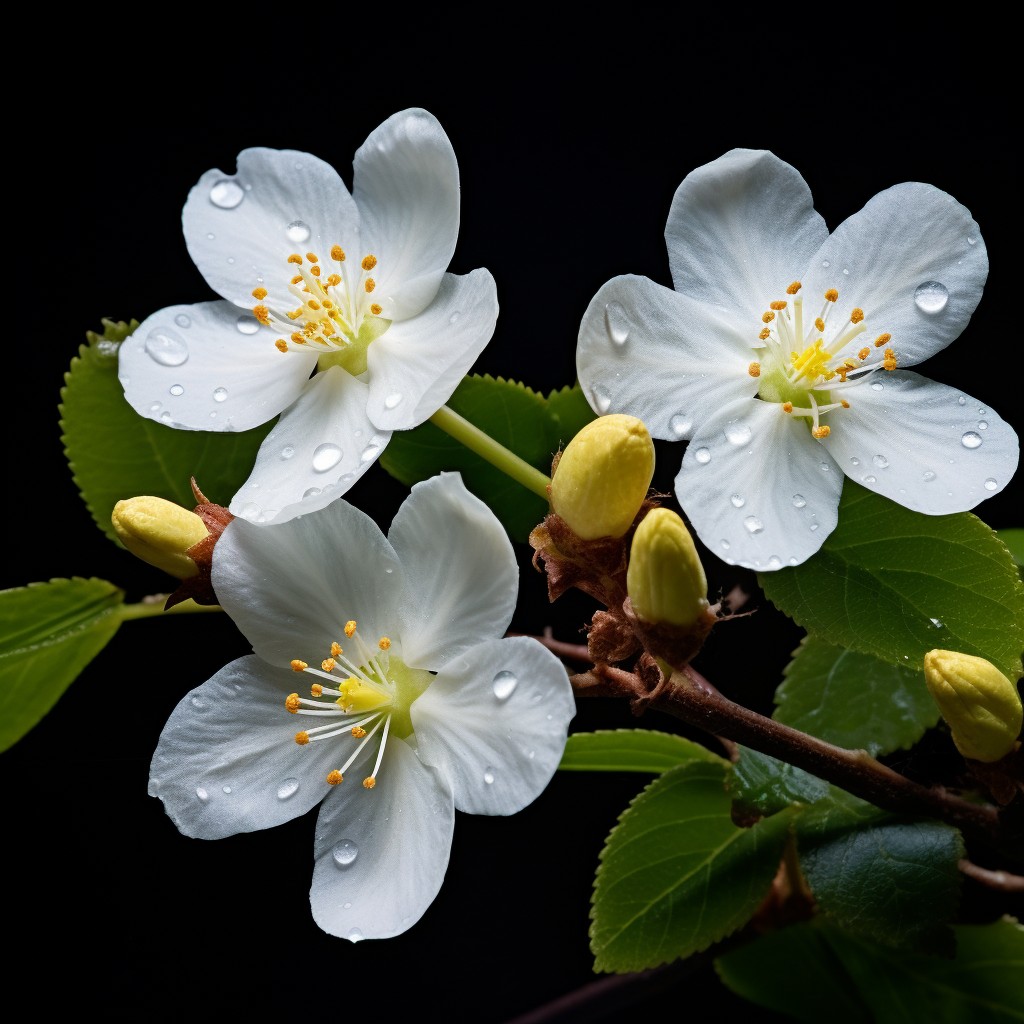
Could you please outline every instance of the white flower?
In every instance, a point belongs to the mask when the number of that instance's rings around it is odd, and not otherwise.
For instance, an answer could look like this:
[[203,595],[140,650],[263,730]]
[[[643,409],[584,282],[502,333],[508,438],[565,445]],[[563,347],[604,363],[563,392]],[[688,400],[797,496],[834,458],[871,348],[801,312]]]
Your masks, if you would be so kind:
[[119,372],[127,400],[139,414],[184,429],[245,431],[284,413],[264,441],[251,475],[229,503],[233,514],[259,522],[282,521],[323,506],[342,493],[374,462],[394,432],[418,426],[444,405],[492,335],[498,311],[495,283],[485,268],[460,276],[446,273],[456,245],[460,214],[458,165],[450,141],[435,118],[425,110],[411,109],[395,114],[372,132],[355,156],[352,194],[332,166],[305,152],[252,148],[239,153],[235,175],[210,169],[191,190],[182,213],[188,252],[212,289],[226,300],[168,307],[147,318],[121,347]]
[[689,441],[675,485],[676,496],[705,545],[728,562],[766,571],[799,564],[815,553],[835,526],[844,476],[913,510],[935,515],[966,510],[1005,487],[1018,465],[1018,441],[1012,428],[973,397],[904,369],[941,350],[961,334],[980,298],[989,267],[984,242],[968,211],[947,194],[925,183],[904,183],[883,191],[830,235],[800,174],[770,152],[737,149],[687,175],[675,195],[665,231],[674,291],[639,276],[619,276],[600,288],[583,318],[577,352],[578,377],[596,411],[631,414],[643,420],[654,437]]
[[269,529],[235,519],[214,548],[213,582],[219,600],[253,646],[254,654],[232,662],[182,699],[165,726],[152,762],[149,792],[160,798],[181,833],[208,840],[277,825],[321,804],[315,834],[311,911],[322,930],[354,940],[400,934],[418,920],[438,892],[448,863],[455,809],[477,814],[511,814],[525,807],[543,791],[560,761],[575,703],[566,671],[557,658],[531,637],[502,638],[517,601],[518,567],[508,538],[490,510],[466,490],[458,474],[446,473],[414,486],[385,537],[371,519],[344,500]]

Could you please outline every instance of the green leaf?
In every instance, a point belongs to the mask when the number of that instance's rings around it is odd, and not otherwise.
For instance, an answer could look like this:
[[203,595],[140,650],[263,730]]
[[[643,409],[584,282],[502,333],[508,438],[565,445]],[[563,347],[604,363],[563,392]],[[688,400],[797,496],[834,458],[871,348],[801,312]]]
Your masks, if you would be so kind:
[[[742,998],[807,1024],[874,1024],[875,1020],[857,986],[837,957],[823,929],[813,922],[791,926],[765,935],[715,960],[715,969],[724,984]],[[799,970],[798,982],[794,975]]]
[[681,737],[653,730],[637,729],[619,729],[569,735],[559,769],[573,771],[616,771],[660,773],[679,765],[696,761],[705,761],[725,765],[729,763],[699,744]]
[[845,650],[814,636],[804,638],[784,673],[785,680],[776,692],[775,720],[831,743],[850,749],[863,749],[873,756],[912,746],[939,718],[939,711],[927,688],[920,668],[911,669],[891,664],[869,654]]
[[913,821],[896,818],[836,788],[829,798],[804,811],[797,823],[797,843],[802,871],[822,913],[844,929],[889,946],[904,947],[935,954],[952,953],[952,933],[947,924],[954,919],[959,903],[962,877],[957,865],[964,855],[963,839],[957,829],[937,821]]
[[830,790],[828,783],[797,767],[751,749],[740,746],[740,759],[732,766],[728,780],[728,788],[741,810],[746,813],[752,810],[759,814],[773,814],[795,803],[811,804],[827,796]]
[[925,653],[938,647],[985,657],[1013,680],[1021,676],[1021,651],[1024,647],[1024,584],[1008,550],[987,525],[971,513],[931,516],[913,512],[846,480],[840,505],[838,526],[816,555],[801,565],[758,575],[767,598],[809,632],[839,646],[874,655],[890,663],[919,670]]
[[[553,392],[547,399],[521,384],[487,376],[471,376],[464,379],[449,400],[448,406],[542,473],[550,475],[552,456],[595,416],[577,385]],[[385,470],[407,486],[446,470],[459,470],[468,489],[482,499],[497,514],[513,541],[526,542],[530,532],[548,512],[547,503],[429,422],[411,430],[395,433],[379,461]]]
[[899,954],[870,940],[829,929],[826,934],[845,970],[849,973],[872,1012],[871,1020],[877,1024],[966,1024],[1020,1024],[1024,1017],[1024,928],[1010,917],[985,925],[963,925],[953,928],[957,953],[953,959],[906,953]]
[[763,900],[777,871],[792,816],[786,812],[763,820],[750,829],[737,828],[730,819],[730,800],[724,788],[725,769],[718,764],[695,762],[667,770],[644,789],[623,813],[602,851],[592,900],[590,936],[596,971],[624,972],[637,971],[697,952],[746,924]]
[[127,402],[117,376],[119,334],[108,325],[103,339],[89,331],[90,343],[81,347],[65,378],[60,407],[62,439],[74,479],[95,522],[106,535],[119,544],[109,518],[117,500],[142,495],[160,496],[190,509],[196,505],[189,479],[194,475],[198,485],[211,501],[226,505],[250,473],[260,444],[273,424],[269,423],[245,432],[211,432],[174,429],[138,415]]
[[0,751],[8,749],[34,727],[53,706],[66,689],[115,634],[121,622],[120,612],[124,595],[120,589],[101,579],[72,578],[33,583],[27,586],[0,591]]
[[997,536],[1006,546],[1016,563],[1020,567],[1024,567],[1024,529],[1015,528],[1013,529],[1005,529],[998,531]]

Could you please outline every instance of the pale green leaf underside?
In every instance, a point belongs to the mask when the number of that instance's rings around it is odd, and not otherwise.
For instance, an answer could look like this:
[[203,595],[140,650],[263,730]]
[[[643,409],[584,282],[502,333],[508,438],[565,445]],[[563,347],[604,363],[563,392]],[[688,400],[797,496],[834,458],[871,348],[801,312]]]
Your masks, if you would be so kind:
[[726,765],[728,762],[701,745],[685,738],[653,730],[637,729],[619,729],[569,735],[559,768],[568,771],[614,771],[660,773],[679,765],[695,761],[704,761]]

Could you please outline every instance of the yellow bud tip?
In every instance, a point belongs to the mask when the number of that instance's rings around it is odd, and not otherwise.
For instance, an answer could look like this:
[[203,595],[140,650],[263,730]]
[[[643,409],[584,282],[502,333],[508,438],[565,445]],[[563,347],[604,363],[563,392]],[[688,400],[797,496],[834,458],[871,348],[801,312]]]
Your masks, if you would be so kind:
[[362,784],[365,789],[370,790],[374,788],[376,784],[376,780],[373,776],[369,776],[363,780]]
[[631,526],[647,495],[654,472],[655,460],[654,444],[644,423],[635,417],[622,414],[613,414],[599,417],[585,425],[566,446],[557,463],[550,488],[551,508],[581,539],[592,540],[602,537],[621,537]]
[[826,301],[834,303],[838,300],[839,294],[836,289],[832,288],[827,290],[824,294],[824,297]]
[[288,346],[287,342],[283,339],[277,339],[274,344],[277,349],[282,352],[288,352]]
[[318,257],[315,253],[311,252],[306,252],[306,258],[312,263],[318,263]]
[[316,697],[320,697],[323,692],[323,688],[322,684],[317,683],[313,683],[310,688],[311,696]]
[[774,312],[766,311],[761,318],[763,322],[767,324],[774,320],[775,316]]
[[819,317],[815,319],[814,324],[817,331],[823,332],[825,328],[825,324],[822,318]]
[[953,651],[935,649],[924,655],[923,665],[926,684],[942,715],[949,726],[954,743],[964,758],[991,763],[1000,760],[1014,749],[1024,718],[1024,711],[1017,685],[986,659]]
[[792,413],[793,409],[793,405],[791,401],[787,401],[782,404],[782,408],[785,413]]
[[771,333],[770,329],[766,327],[760,331],[758,336],[760,340],[766,340],[770,337]]
[[267,296],[268,292],[266,288],[261,287],[257,287],[251,292],[252,296],[258,300],[262,300]]
[[270,315],[269,310],[266,306],[258,305],[253,308],[253,314],[260,323],[268,327],[270,323]]
[[367,278],[364,284],[365,291],[368,293],[372,293],[376,286],[375,282],[373,278]]
[[864,321],[865,315],[862,309],[856,306],[852,311],[850,317],[850,323],[857,324]]
[[188,556],[187,551],[208,536],[209,532],[203,520],[193,512],[165,499],[154,496],[140,496],[118,501],[111,512],[111,524],[118,538],[127,550],[139,558],[179,579],[186,579],[196,576],[199,570],[195,562]]
[[[302,255],[295,253],[292,254],[287,257],[287,263],[293,263],[300,266],[303,262]],[[301,276],[300,278],[297,280],[301,280]]]
[[344,632],[347,637],[351,638],[356,631],[357,625],[355,620],[350,620],[345,623]]
[[794,295],[801,289],[802,285],[801,281],[794,281],[788,286],[786,290],[788,295]]
[[361,727],[356,726],[351,729],[351,735],[355,738],[360,739],[366,737],[366,730]]
[[291,713],[297,713],[300,707],[300,699],[297,693],[292,693],[285,699],[285,708]]
[[290,666],[294,672],[301,672],[308,668],[308,664],[301,660],[297,659],[290,660]]
[[391,639],[386,636],[382,636],[378,642],[378,646],[380,650],[385,651],[390,649],[392,643]]
[[299,746],[309,744],[310,739],[307,731],[300,731],[295,736],[295,741]]
[[823,439],[829,436],[830,432],[830,427],[826,425],[820,425],[812,430],[812,435],[817,439]]
[[327,774],[326,780],[329,785],[334,786],[339,784],[343,781],[343,777],[340,771],[336,770],[333,770]]
[[760,376],[761,370],[761,366],[759,362],[755,361],[749,364],[748,369],[748,374],[752,377],[756,378]]
[[362,269],[367,272],[373,270],[377,264],[377,259],[373,254],[368,254],[361,262]]
[[370,305],[370,310],[373,315],[378,316],[383,312],[383,308],[380,304],[374,303]]
[[780,311],[786,308],[788,304],[786,301],[779,300],[775,300],[770,303],[770,309],[776,311]]
[[343,650],[340,645],[336,642],[332,642],[330,652],[331,656],[335,658],[339,657],[343,652]]
[[321,666],[322,670],[326,672],[332,672],[335,666],[335,662],[332,658],[327,658],[321,662]]

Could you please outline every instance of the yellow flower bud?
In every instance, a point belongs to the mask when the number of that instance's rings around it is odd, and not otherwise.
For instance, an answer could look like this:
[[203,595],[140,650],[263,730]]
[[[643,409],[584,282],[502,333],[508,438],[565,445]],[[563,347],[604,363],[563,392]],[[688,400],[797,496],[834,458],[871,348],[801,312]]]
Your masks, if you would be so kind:
[[146,562],[180,579],[189,579],[199,572],[197,565],[186,553],[187,549],[207,537],[209,531],[200,516],[170,501],[155,496],[141,496],[116,502],[112,514],[112,524],[119,539],[128,550]]
[[706,615],[708,607],[706,577],[692,538],[681,518],[674,511],[658,507],[648,513],[639,524],[633,538],[627,572],[627,590],[633,610],[639,618],[651,623],[662,623],[687,628]]
[[551,509],[583,540],[592,540],[603,537],[621,537],[630,527],[648,493],[654,470],[655,455],[653,442],[647,429],[641,420],[628,415],[614,414],[597,418],[583,427],[564,449],[556,466],[551,483]]
[[935,649],[924,655],[924,672],[927,685],[951,731],[955,745],[964,757],[983,762],[998,761],[1012,750],[1022,727],[1022,702],[1016,685],[986,659],[958,652]]

